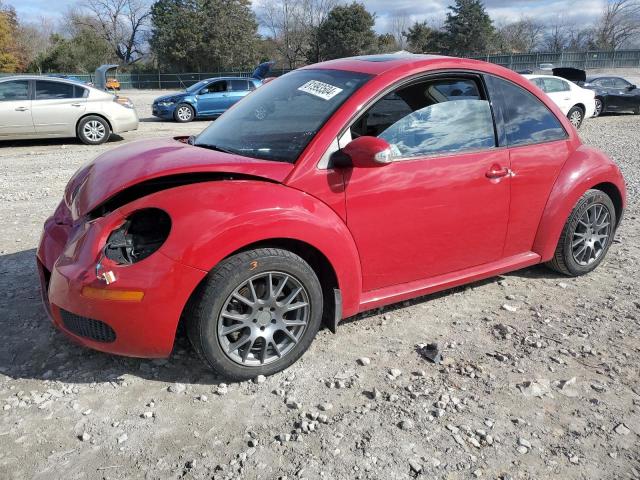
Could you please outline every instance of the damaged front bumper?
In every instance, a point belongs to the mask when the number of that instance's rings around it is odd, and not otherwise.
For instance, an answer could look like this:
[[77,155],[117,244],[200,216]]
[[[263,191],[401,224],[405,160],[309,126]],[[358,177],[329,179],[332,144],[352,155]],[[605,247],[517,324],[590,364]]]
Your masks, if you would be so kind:
[[[186,302],[206,272],[176,262],[158,251],[141,262],[130,265],[108,265],[116,281],[107,283],[99,278],[96,271],[106,239],[110,233],[123,219],[117,212],[92,221],[73,221],[68,207],[62,202],[53,216],[46,221],[37,253],[43,303],[54,325],[79,344],[98,350],[126,356],[156,358],[168,356],[172,350],[177,326]],[[141,292],[141,295],[120,295],[121,292]]]

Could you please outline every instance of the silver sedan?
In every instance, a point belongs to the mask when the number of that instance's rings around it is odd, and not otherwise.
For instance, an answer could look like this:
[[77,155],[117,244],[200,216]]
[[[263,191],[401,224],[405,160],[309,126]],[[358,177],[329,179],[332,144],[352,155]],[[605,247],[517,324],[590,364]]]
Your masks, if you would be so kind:
[[137,129],[139,120],[133,104],[127,99],[85,85],[74,81],[50,77],[32,76],[17,76],[0,78],[0,140],[33,139],[37,138],[76,137],[86,144],[95,145],[106,142],[112,133],[119,133]]

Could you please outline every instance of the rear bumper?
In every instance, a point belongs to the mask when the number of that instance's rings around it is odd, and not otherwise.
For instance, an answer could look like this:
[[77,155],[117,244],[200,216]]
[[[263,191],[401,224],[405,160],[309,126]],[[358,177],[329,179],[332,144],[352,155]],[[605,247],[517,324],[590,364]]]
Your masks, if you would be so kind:
[[[137,264],[126,266],[110,266],[117,279],[115,283],[107,285],[96,277],[95,268],[99,255],[94,255],[102,248],[98,245],[112,229],[105,221],[103,226],[98,219],[90,225],[75,226],[57,223],[52,216],[46,223],[37,254],[37,260],[40,277],[43,304],[54,325],[76,342],[90,348],[114,354],[137,357],[158,358],[168,356],[172,351],[177,325],[187,300],[206,272],[174,262],[159,251]],[[83,286],[105,289],[144,291],[144,298],[140,301],[118,301],[88,298],[83,295]],[[99,334],[112,331],[107,335]]]
[[112,127],[113,133],[121,133],[138,129],[139,123],[139,119],[136,110],[126,108],[124,112],[120,113],[116,118],[112,119]]

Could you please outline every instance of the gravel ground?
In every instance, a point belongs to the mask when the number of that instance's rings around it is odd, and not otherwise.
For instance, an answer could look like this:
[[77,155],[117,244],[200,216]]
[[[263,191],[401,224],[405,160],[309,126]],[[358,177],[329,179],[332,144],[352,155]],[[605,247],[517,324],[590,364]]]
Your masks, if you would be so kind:
[[[606,261],[591,275],[575,279],[560,277],[540,266],[370,313],[341,325],[336,336],[323,329],[307,354],[286,372],[264,379],[225,386],[199,363],[185,339],[179,339],[171,359],[151,361],[108,356],[76,346],[51,327],[40,305],[34,255],[42,224],[60,199],[67,180],[80,165],[113,146],[139,138],[194,133],[207,126],[207,121],[182,125],[151,120],[149,106],[157,92],[131,93],[143,120],[139,129],[98,148],[67,141],[14,142],[0,147],[0,209],[3,218],[0,245],[0,479],[262,478],[391,479],[419,478],[584,479],[640,479],[640,300],[639,255],[640,117],[631,115],[608,116],[587,121],[580,133],[585,141],[604,150],[622,166],[629,186],[629,208]],[[437,366],[424,359],[419,343],[438,342],[445,360]]]

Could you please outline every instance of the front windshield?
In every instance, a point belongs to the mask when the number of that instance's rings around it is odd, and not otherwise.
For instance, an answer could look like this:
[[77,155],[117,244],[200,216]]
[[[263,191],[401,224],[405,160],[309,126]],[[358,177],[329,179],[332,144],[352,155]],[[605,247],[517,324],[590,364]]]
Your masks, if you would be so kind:
[[292,72],[262,86],[245,98],[220,118],[215,121],[196,138],[195,145],[229,152],[255,158],[294,163],[307,145],[327,120],[344,102],[351,95],[372,76],[366,74],[336,70],[309,70],[305,69]]
[[207,84],[207,80],[203,80],[199,82],[186,88],[185,92],[192,92],[197,91],[202,88]]

